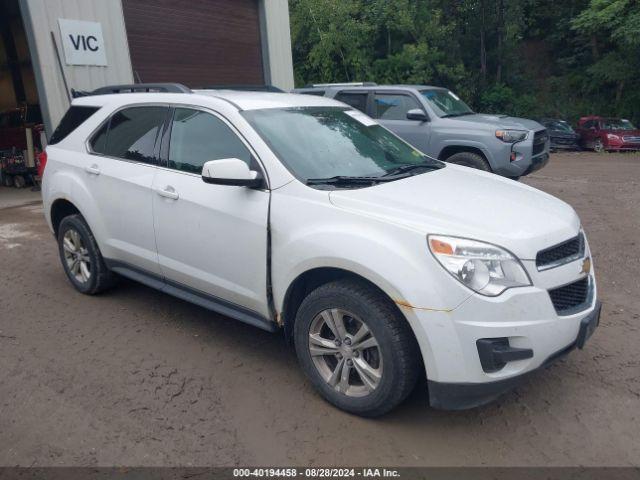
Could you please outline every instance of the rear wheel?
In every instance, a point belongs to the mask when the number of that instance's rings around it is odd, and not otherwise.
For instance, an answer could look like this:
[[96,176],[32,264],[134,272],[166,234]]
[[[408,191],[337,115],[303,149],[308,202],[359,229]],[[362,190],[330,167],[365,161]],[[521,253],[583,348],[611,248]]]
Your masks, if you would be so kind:
[[302,368],[322,396],[332,404],[348,412],[369,417],[382,415],[395,407],[404,400],[414,387],[420,370],[420,358],[417,343],[406,321],[389,300],[372,286],[356,280],[340,280],[322,286],[310,293],[299,308],[294,329],[294,338],[297,355]]
[[472,152],[465,152],[467,151],[457,153],[451,156],[446,159],[447,162],[480,170],[490,172],[492,171],[490,166],[484,157],[479,154]]
[[115,282],[115,275],[107,269],[94,237],[85,221],[81,215],[72,215],[64,218],[60,224],[58,231],[59,254],[66,274],[75,288],[82,293],[92,295],[103,291],[113,286]]
[[2,180],[2,184],[6,187],[12,187],[14,183],[13,181],[13,177],[10,175],[4,174]]
[[26,185],[26,181],[23,175],[17,175],[13,177],[13,183],[15,188],[19,188],[20,189],[25,187]]

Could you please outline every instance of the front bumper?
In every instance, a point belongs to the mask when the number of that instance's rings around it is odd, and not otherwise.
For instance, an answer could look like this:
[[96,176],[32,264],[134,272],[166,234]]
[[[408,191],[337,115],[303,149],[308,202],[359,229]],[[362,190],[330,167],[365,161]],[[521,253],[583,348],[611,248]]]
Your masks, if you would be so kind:
[[577,150],[581,148],[579,144],[578,139],[568,139],[552,137],[551,136],[550,147],[553,150]]
[[[452,310],[403,308],[403,312],[411,325],[420,347],[430,388],[430,401],[433,406],[441,408],[468,408],[486,403],[522,380],[525,376],[549,363],[553,359],[577,346],[583,347],[585,338],[592,334],[592,329],[583,334],[583,324],[599,317],[600,304],[597,300],[597,289],[592,262],[588,272],[583,272],[591,253],[587,246],[584,257],[550,269],[537,271],[535,259],[522,261],[532,280],[533,286],[508,289],[496,298],[473,294]],[[549,292],[585,279],[589,282],[584,303],[557,312]],[[496,342],[495,347],[489,346],[490,351],[497,350],[493,363],[485,357],[487,342]]]
[[609,150],[624,151],[640,151],[640,144],[626,144],[616,145],[610,144],[605,147],[605,149]]
[[522,374],[497,381],[482,383],[446,383],[428,380],[429,399],[431,406],[435,408],[450,410],[462,410],[477,407],[488,403],[521,384],[535,372],[547,367],[576,348],[582,349],[599,324],[601,309],[601,302],[596,302],[595,308],[581,320],[577,336],[575,340],[567,346],[549,356],[539,367]]
[[[543,145],[535,146],[533,138],[537,132],[531,131],[529,137],[524,141],[513,144],[509,144],[496,140],[499,143],[495,144],[493,149],[494,161],[492,165],[494,173],[505,176],[512,177],[518,177],[525,176],[544,167],[549,162],[550,142],[548,136]],[[516,159],[511,159],[513,155]]]

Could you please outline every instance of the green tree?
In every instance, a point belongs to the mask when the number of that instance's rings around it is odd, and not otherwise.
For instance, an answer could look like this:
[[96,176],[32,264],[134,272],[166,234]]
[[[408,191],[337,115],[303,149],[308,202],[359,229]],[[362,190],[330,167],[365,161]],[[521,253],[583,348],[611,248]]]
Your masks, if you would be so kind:
[[574,119],[583,114],[598,113],[630,117],[640,122],[640,4],[637,0],[460,0],[290,0],[294,66],[297,85],[320,82],[373,81],[380,83],[413,83],[445,86],[457,92],[478,110],[527,116],[547,115]]

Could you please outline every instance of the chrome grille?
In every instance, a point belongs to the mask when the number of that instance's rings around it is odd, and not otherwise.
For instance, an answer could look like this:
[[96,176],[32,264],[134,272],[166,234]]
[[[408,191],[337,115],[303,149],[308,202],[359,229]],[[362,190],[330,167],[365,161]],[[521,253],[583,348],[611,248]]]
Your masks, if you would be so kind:
[[585,247],[584,236],[581,232],[578,236],[554,246],[539,252],[536,257],[536,265],[539,270],[544,270],[558,266],[581,258],[584,254]]
[[549,294],[554,307],[558,314],[567,314],[578,309],[581,306],[587,303],[589,296],[590,283],[588,276],[575,282],[555,289],[549,290]]
[[640,143],[640,136],[624,136],[623,139],[625,142],[634,143]]

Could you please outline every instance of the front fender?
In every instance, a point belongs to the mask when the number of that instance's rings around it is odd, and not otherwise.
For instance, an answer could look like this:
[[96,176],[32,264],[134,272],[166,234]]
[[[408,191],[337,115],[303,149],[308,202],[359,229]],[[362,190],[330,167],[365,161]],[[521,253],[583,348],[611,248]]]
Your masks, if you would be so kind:
[[462,140],[449,137],[441,140],[438,158],[447,147],[465,147],[478,150],[483,154],[492,168],[495,166],[495,154],[488,147],[487,149],[486,143],[478,141],[472,140]]
[[277,312],[282,312],[288,287],[303,273],[319,268],[332,268],[344,270],[357,275],[377,286],[397,305],[416,337],[428,377],[437,378],[437,364],[432,343],[431,326],[446,324],[451,312],[470,297],[470,293],[462,288],[458,288],[450,278],[440,279],[440,273],[447,275],[438,265],[435,269],[424,268],[432,260],[426,249],[426,239],[410,243],[407,238],[394,240],[387,235],[381,234],[376,237],[355,231],[350,233],[341,228],[331,228],[324,232],[311,231],[276,247],[273,253],[274,287],[273,291]]

